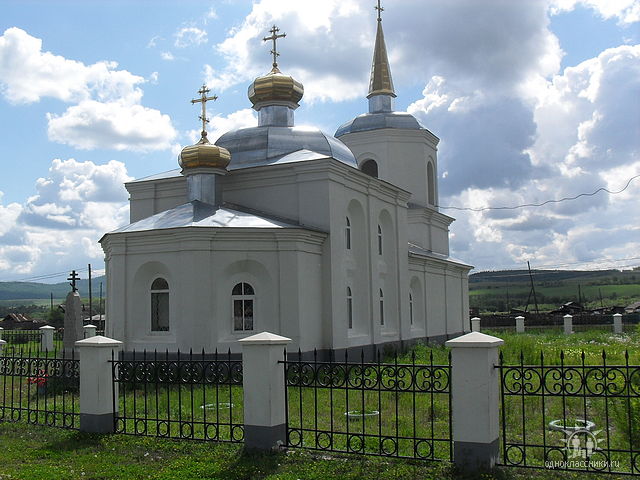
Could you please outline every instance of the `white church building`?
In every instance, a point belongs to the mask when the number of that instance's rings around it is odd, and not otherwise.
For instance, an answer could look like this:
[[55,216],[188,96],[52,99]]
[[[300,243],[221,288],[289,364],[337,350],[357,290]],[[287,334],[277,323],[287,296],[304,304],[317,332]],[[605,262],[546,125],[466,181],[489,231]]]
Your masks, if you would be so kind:
[[179,161],[181,168],[126,183],[130,198],[130,224],[103,236],[100,241],[105,254],[108,297],[106,336],[123,341],[125,350],[212,350],[240,352],[239,339],[265,330],[292,338],[291,350],[341,351],[366,346],[405,346],[419,340],[440,341],[468,330],[468,265],[449,257],[449,226],[454,219],[438,211],[437,138],[411,115],[394,111],[394,91],[380,17],[378,20],[367,112],[342,125],[333,136],[312,128],[295,126],[294,112],[303,96],[303,85],[278,69],[276,48],[277,28],[272,28],[274,62],[272,70],[249,85],[249,99],[258,114],[258,126],[226,132],[213,145],[207,140],[205,105],[208,89],[201,89],[203,132],[199,142],[182,150]]

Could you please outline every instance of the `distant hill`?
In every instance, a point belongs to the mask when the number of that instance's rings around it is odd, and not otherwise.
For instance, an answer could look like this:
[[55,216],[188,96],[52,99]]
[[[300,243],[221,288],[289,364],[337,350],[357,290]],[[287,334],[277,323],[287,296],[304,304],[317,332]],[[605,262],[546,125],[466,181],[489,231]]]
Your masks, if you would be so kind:
[[531,291],[531,279],[527,270],[504,270],[475,273],[469,276],[470,306],[478,309],[482,312],[505,312],[515,308],[532,310],[537,300],[540,311],[552,310],[569,301],[577,301],[589,308],[596,308],[602,306],[625,306],[640,299],[640,270],[600,270],[596,271],[544,270],[532,270],[532,274],[535,291],[535,298]]
[[[49,299],[53,292],[54,299],[64,299],[71,289],[69,282],[65,282],[67,281],[54,284],[49,284],[33,282],[0,282],[0,300],[44,299]],[[100,283],[103,282],[103,296],[106,295],[106,282],[104,274],[103,276],[92,278],[92,295],[97,298],[99,295]],[[77,282],[77,287],[79,292],[82,297],[87,297],[89,294],[89,284],[88,279],[82,279]]]

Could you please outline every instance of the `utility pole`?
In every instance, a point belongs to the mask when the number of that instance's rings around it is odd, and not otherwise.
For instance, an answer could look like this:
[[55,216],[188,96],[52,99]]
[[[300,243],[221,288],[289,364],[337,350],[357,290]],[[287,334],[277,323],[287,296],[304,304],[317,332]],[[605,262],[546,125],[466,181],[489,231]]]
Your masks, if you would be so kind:
[[538,304],[533,279],[533,277],[529,261],[527,261],[528,269],[530,280],[531,288],[530,295],[533,294],[534,301],[536,314],[540,313],[539,312]]
[[88,264],[88,277],[89,287],[88,285],[89,293],[89,324],[91,324],[92,314],[92,277],[91,264]]

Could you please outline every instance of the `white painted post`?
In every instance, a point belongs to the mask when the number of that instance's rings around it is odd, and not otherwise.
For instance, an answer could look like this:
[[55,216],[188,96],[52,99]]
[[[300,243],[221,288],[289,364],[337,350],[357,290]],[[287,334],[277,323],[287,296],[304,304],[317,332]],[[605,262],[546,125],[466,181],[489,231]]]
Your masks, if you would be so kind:
[[54,350],[54,336],[55,328],[48,325],[43,326],[38,329],[41,331],[41,341],[40,350],[45,352]]
[[618,313],[617,313],[613,315],[613,327],[614,333],[618,334],[622,334],[623,333],[622,314]]
[[499,454],[499,370],[495,367],[498,363],[498,347],[504,343],[502,339],[477,332],[473,332],[448,341],[444,344],[452,349],[451,391],[452,401],[453,447],[455,464],[463,470],[485,470],[493,468],[497,462]]
[[517,316],[516,318],[515,316],[516,328],[516,333],[524,333],[525,331],[525,317],[523,316]]
[[97,327],[96,326],[91,324],[88,324],[83,327],[84,339],[96,336],[96,331]]
[[474,332],[480,332],[481,329],[480,324],[480,318],[478,317],[474,317],[472,318],[471,319],[471,331]]
[[2,353],[2,351],[7,342],[4,340],[0,339],[0,356]]
[[283,359],[284,346],[291,342],[291,339],[267,332],[264,332],[239,340],[242,346],[244,408],[244,436],[245,448],[263,450],[270,450],[286,444],[286,432],[284,366],[278,362]]
[[113,403],[113,393],[118,399],[118,385],[112,380],[112,351],[116,359],[122,342],[101,336],[96,336],[75,342],[75,346],[78,350],[80,362],[80,431],[103,433],[110,433],[114,431],[114,418],[118,409],[118,402]]
[[573,333],[572,319],[572,315],[567,314],[563,316],[564,322],[564,334],[568,335]]

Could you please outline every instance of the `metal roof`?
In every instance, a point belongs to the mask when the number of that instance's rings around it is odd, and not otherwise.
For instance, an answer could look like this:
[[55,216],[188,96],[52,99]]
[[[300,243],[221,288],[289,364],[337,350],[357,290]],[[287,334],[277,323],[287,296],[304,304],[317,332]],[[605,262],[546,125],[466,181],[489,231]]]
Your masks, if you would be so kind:
[[360,115],[339,127],[334,136],[339,137],[345,134],[386,128],[420,130],[424,128],[413,115],[403,112],[380,112],[376,113],[367,113]]

